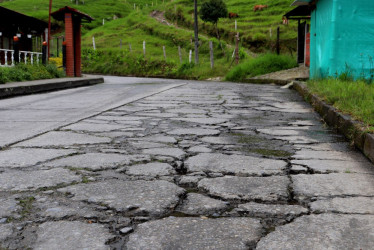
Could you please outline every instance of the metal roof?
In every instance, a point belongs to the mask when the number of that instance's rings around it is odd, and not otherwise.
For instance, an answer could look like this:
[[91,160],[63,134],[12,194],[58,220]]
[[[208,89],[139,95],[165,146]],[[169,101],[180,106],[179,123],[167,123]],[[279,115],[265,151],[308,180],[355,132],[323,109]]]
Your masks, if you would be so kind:
[[4,7],[0,6],[0,26],[7,30],[21,30],[25,32],[31,32],[33,31],[37,33],[42,33],[48,26],[47,22],[45,22],[36,18],[28,16],[18,12],[9,9]]
[[284,15],[287,19],[310,19],[311,12],[312,10],[311,6],[307,5],[301,5],[297,7],[290,11]]
[[290,5],[293,6],[299,6],[308,5],[314,0],[296,0]]
[[83,20],[90,22],[95,19],[90,16],[76,9],[72,8],[68,6],[66,6],[50,14],[55,19],[59,21],[63,21],[65,18],[65,13],[71,13],[75,16],[80,18]]

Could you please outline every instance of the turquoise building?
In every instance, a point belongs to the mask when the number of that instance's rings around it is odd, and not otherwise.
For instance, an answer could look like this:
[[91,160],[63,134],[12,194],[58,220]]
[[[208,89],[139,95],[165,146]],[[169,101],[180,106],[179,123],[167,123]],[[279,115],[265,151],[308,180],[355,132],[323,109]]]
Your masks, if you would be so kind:
[[308,5],[311,9],[310,20],[310,78],[324,78],[330,76],[338,76],[344,73],[350,73],[355,78],[374,78],[374,0],[297,0],[291,5],[298,6]]

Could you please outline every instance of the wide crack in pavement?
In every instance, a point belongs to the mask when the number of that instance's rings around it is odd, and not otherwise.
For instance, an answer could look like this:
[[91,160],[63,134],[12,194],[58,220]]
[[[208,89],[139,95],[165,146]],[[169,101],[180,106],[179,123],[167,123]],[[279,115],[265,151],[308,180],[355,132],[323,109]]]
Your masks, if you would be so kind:
[[374,167],[364,156],[351,148],[345,140],[323,124],[317,114],[293,91],[268,85],[193,82],[178,88],[172,89],[41,135],[0,151],[0,248],[19,249],[220,249],[300,249],[343,248],[370,249],[374,244]]

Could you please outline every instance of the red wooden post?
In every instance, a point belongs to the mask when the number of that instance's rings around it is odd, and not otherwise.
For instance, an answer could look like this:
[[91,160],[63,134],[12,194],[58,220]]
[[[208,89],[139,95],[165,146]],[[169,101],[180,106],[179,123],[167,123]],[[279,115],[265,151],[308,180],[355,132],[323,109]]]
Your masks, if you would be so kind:
[[305,43],[305,66],[308,67],[310,66],[310,33],[308,33],[306,34]]
[[81,20],[79,19],[75,19],[74,22],[74,45],[75,58],[74,62],[75,68],[75,75],[76,77],[80,77],[81,75]]
[[93,18],[77,10],[67,6],[66,6],[51,14],[56,20],[63,21],[65,22],[65,26],[66,62],[66,75],[70,77],[80,77],[81,75],[81,28],[82,18],[86,21],[91,22]]
[[66,72],[66,41],[63,41],[62,46],[62,51],[63,63],[63,67]]
[[74,53],[74,39],[73,34],[74,36],[73,27],[73,22],[72,13],[65,13],[65,28],[66,48],[66,52],[67,50],[66,57],[66,75],[70,77],[74,77],[75,76]]
[[19,57],[19,39],[16,35],[15,37],[14,35],[13,40],[14,56],[14,60],[15,64],[18,64],[20,60]]
[[48,60],[50,57],[50,45],[51,29],[51,16],[52,4],[52,0],[50,0],[49,5],[49,14],[48,29]]

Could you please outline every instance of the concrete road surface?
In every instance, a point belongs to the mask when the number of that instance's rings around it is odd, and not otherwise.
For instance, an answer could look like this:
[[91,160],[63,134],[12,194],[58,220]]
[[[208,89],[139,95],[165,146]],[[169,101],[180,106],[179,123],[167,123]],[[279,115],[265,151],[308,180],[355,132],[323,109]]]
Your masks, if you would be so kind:
[[0,248],[19,249],[31,248],[36,249],[374,249],[374,166],[340,136],[323,124],[317,114],[293,91],[278,86],[133,78],[106,77],[106,84],[0,101],[0,232]]

